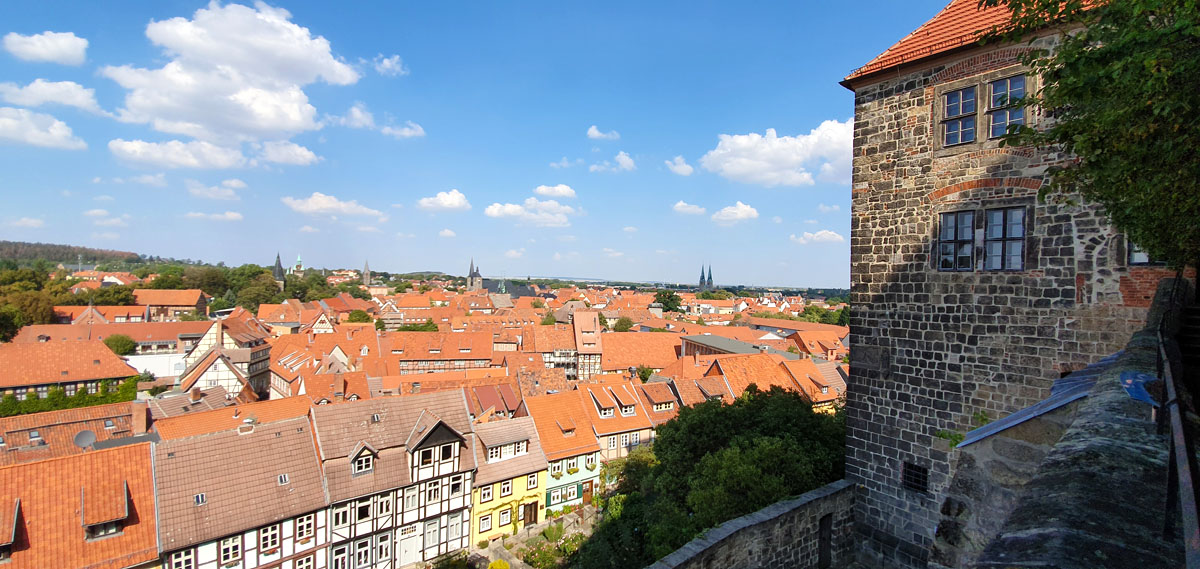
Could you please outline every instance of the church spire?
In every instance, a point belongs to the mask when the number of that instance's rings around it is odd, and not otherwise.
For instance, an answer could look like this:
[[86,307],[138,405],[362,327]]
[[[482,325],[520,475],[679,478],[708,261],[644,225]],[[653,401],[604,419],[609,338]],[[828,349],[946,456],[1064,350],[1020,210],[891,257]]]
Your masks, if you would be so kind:
[[365,259],[364,263],[364,267],[362,275],[362,281],[364,285],[370,286],[371,282],[371,273],[369,268],[369,264]]

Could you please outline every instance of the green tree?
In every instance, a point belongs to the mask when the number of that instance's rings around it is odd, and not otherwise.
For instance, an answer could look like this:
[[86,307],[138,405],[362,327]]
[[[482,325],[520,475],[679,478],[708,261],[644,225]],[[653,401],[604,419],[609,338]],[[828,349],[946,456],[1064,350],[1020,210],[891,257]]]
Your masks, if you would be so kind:
[[124,356],[132,354],[136,349],[137,345],[129,336],[121,334],[115,334],[107,337],[103,340],[104,344],[110,348],[117,356]]
[[541,321],[541,325],[556,325],[557,321],[553,313],[551,312],[545,315]]
[[627,332],[633,327],[634,323],[631,318],[623,316],[614,323],[613,330],[616,332]]
[[660,290],[655,295],[654,302],[661,304],[664,312],[679,312],[681,307],[682,301],[681,297],[673,291],[665,290]]
[[386,325],[383,319],[376,319],[374,325],[375,323],[375,330],[382,331],[386,329]]
[[21,325],[52,323],[54,318],[53,302],[49,295],[42,291],[24,291],[10,294],[4,297],[2,304],[7,304],[21,313]]
[[161,274],[152,281],[146,285],[146,288],[157,289],[183,289],[188,287],[184,282],[182,274],[168,273],[166,274]]
[[535,309],[540,309],[545,308],[545,302],[540,299],[536,299],[531,302],[531,307]]
[[350,312],[348,316],[347,321],[351,323],[369,323],[373,321],[370,314],[363,310],[356,309]]
[[598,319],[598,323],[599,323],[601,327],[607,329],[608,325],[607,319],[602,312],[597,312]]
[[648,381],[654,372],[653,368],[642,365],[636,367],[636,372],[639,379],[644,383]]
[[1028,109],[1044,109],[1054,118],[1036,126],[1010,126],[1004,145],[1033,146],[1077,157],[1049,170],[1050,181],[1039,194],[1069,201],[1074,194],[1102,206],[1111,224],[1154,257],[1180,267],[1200,259],[1200,163],[1195,156],[1200,144],[1200,40],[1200,4],[1175,0],[1133,0],[1092,2],[1085,0],[982,0],[986,6],[1007,5],[1011,12],[1010,30],[992,38],[1016,42],[1056,29],[1058,44],[1053,51],[1035,51],[1024,57],[1032,75],[1042,77],[1041,89],[1031,89],[1018,103]]
[[437,332],[438,330],[437,324],[436,324],[431,317],[423,324],[413,324],[403,325],[397,328],[397,331],[418,332]]
[[841,309],[837,313],[837,319],[835,324],[841,326],[849,326],[850,310],[849,304]]
[[20,311],[14,306],[6,304],[0,304],[0,342],[7,342],[17,335],[20,329],[23,325],[24,317]]
[[699,316],[698,316],[696,320],[696,324],[701,326],[705,326],[707,325],[703,318]]

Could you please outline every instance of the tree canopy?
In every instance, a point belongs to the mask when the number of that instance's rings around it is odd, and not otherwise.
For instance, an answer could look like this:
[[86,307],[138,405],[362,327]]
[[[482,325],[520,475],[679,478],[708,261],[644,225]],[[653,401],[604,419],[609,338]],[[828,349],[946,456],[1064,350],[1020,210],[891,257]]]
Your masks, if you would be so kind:
[[613,326],[613,331],[618,332],[627,332],[633,327],[634,323],[630,317],[622,316],[617,320]]
[[124,356],[132,354],[136,349],[136,344],[129,336],[121,334],[115,334],[107,337],[103,340],[104,344],[118,356]]
[[351,323],[371,323],[372,321],[370,314],[363,310],[357,309],[350,312],[346,320]]
[[672,291],[666,290],[661,290],[656,293],[654,302],[661,304],[664,312],[676,312],[680,311],[682,300],[679,295]]
[[1177,0],[982,0],[981,5],[1007,4],[1011,11],[1011,26],[990,36],[992,40],[1023,41],[1055,29],[1059,44],[1052,51],[1036,50],[1025,56],[1025,62],[1042,81],[1042,89],[1026,94],[1020,105],[1043,112],[1047,118],[1036,125],[1011,126],[1005,145],[1030,146],[1068,153],[1078,158],[1049,170],[1050,182],[1040,194],[1068,202],[1076,195],[1102,206],[1112,225],[1156,259],[1180,266],[1200,260],[1200,165],[1195,153],[1200,144],[1200,6],[1196,2]]

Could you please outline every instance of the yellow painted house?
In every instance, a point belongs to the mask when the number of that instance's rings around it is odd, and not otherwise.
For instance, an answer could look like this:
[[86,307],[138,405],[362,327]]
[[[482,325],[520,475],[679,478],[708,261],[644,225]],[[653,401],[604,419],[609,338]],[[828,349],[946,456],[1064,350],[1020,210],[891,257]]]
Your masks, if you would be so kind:
[[473,490],[474,511],[471,534],[471,544],[476,547],[480,542],[513,534],[523,527],[544,521],[546,505],[544,499],[548,463],[542,450],[534,422],[530,416],[478,424],[474,431],[480,442],[476,446],[477,470]]

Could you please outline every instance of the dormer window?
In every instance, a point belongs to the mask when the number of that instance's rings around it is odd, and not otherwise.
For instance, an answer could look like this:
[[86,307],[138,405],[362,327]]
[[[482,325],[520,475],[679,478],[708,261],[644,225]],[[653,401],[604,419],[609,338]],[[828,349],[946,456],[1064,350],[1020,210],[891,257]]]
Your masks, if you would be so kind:
[[500,460],[501,456],[501,446],[494,446],[492,447],[488,447],[488,462]]
[[614,409],[611,407],[603,407],[599,409],[599,416],[602,418],[610,418],[614,416]]
[[206,504],[206,497],[205,493],[196,493],[193,498],[195,506],[201,506]]
[[623,416],[630,416],[634,415],[635,406],[631,405],[626,405],[621,407],[621,412]]
[[373,469],[374,456],[369,452],[364,451],[355,458],[352,464],[352,474],[355,475],[370,473]]
[[424,449],[420,451],[420,466],[429,466],[433,464],[433,449]]
[[653,407],[653,411],[660,412],[669,411],[673,409],[673,402],[664,402],[660,403],[655,403]]
[[120,533],[121,529],[121,521],[110,521],[102,523],[87,526],[85,532],[88,540],[93,540]]
[[360,355],[363,356],[367,356],[369,352],[368,347],[364,345],[364,346],[361,347],[360,351]]

